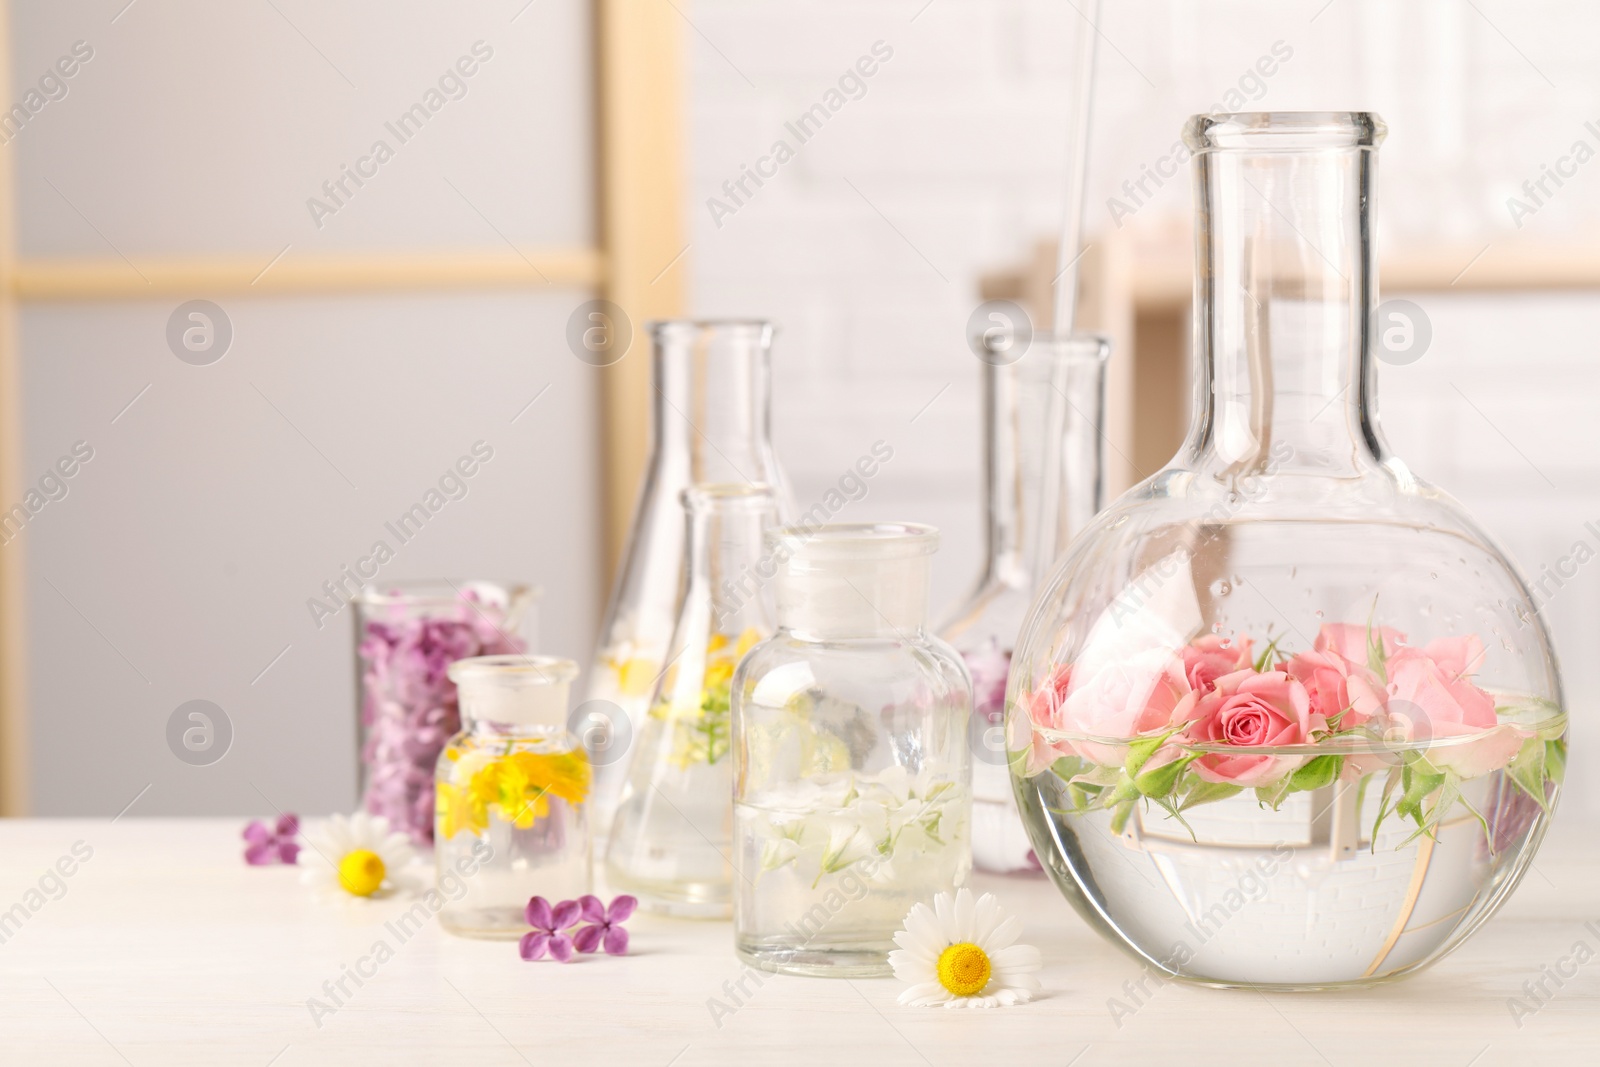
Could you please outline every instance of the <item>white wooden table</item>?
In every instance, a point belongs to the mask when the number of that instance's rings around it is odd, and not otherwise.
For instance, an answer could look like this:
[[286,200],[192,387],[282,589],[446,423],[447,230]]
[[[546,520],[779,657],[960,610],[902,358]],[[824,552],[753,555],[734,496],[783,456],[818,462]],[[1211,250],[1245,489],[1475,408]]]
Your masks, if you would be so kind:
[[[896,982],[773,978],[736,1006],[723,985],[739,977],[729,925],[634,917],[631,956],[584,958],[570,965],[522,963],[513,944],[456,940],[431,924],[395,950],[336,1013],[315,1023],[306,1002],[372,949],[407,901],[319,904],[298,884],[295,868],[248,868],[240,858],[242,820],[141,820],[0,822],[0,912],[20,902],[29,915],[0,921],[0,1062],[11,1064],[278,1064],[631,1064],[980,1065],[1210,1064],[1457,1064],[1600,1063],[1600,956],[1578,968],[1536,1013],[1515,1023],[1507,1003],[1582,942],[1600,955],[1600,857],[1592,827],[1560,819],[1535,868],[1506,909],[1461,950],[1428,972],[1394,985],[1344,994],[1265,995],[1164,986],[1138,1005],[1122,986],[1141,970],[1086,928],[1044,879],[978,879],[1026,918],[1026,939],[1043,950],[1045,998],[1026,1006],[980,1012],[898,1008]],[[76,841],[94,852],[72,875],[29,897]],[[1117,1020],[1108,1003],[1113,996],[1135,1011]],[[736,1008],[714,1022],[711,997]]]

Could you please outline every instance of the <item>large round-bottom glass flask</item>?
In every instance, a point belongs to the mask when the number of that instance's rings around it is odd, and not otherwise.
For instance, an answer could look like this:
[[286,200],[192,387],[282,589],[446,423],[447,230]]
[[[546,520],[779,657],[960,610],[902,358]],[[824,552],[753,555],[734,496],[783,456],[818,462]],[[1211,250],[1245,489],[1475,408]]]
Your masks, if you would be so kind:
[[1554,807],[1565,762],[1566,714],[1549,636],[1512,564],[1448,495],[1418,479],[1388,448],[1377,425],[1370,315],[1376,296],[1369,211],[1381,121],[1367,113],[1218,115],[1193,118],[1185,129],[1197,175],[1196,390],[1191,434],[1175,460],[1099,516],[1076,541],[1024,625],[1009,682],[1007,734],[1014,784],[1035,849],[1066,898],[1099,930],[1162,974],[1208,984],[1309,990],[1388,980],[1430,964],[1458,945],[1504,902],[1530,863]]

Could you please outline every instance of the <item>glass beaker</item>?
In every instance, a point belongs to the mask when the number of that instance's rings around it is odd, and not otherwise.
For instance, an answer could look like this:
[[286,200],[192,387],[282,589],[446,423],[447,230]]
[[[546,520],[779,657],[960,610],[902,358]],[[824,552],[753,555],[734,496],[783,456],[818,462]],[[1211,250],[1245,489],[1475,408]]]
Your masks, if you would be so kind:
[[582,733],[589,740],[597,774],[595,793],[597,831],[606,832],[635,747],[633,736],[643,729],[652,694],[665,661],[685,578],[685,538],[681,496],[691,485],[725,483],[763,484],[772,487],[781,520],[793,513],[787,484],[773,454],[770,424],[770,358],[773,329],[767,321],[670,321],[651,323],[653,389],[650,450],[624,554],[613,585],[585,695],[587,715]]
[[732,774],[729,689],[738,660],[772,629],[764,586],[772,573],[762,557],[764,533],[777,521],[773,493],[767,486],[724,484],[696,486],[685,491],[687,578],[667,659],[634,746],[635,754],[617,809],[607,847],[607,878],[612,887],[634,894],[647,909],[692,917],[724,917],[729,909]]
[[985,561],[973,589],[946,614],[937,631],[962,654],[974,683],[972,856],[978,868],[1002,872],[1039,869],[1016,807],[1004,742],[1005,692],[1013,650],[1030,605],[1073,536],[1098,512],[1103,503],[1105,368],[1110,345],[1103,337],[1082,334],[1064,337],[1036,336],[1020,358],[1010,358],[1011,348],[986,337],[983,374],[984,432]]
[[540,591],[519,583],[438,580],[397,582],[363,588],[355,598],[362,794],[361,807],[370,814],[388,817],[392,829],[408,833],[421,846],[433,841],[434,765],[447,740],[461,728],[456,688],[446,670],[457,659],[525,651],[535,632],[535,603]]

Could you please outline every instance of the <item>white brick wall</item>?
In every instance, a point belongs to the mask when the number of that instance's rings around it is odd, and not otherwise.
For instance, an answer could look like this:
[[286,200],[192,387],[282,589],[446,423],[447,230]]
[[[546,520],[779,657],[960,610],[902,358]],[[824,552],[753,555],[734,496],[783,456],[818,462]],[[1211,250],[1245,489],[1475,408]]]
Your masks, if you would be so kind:
[[[978,370],[962,339],[983,273],[1017,262],[1059,225],[1075,14],[1070,5],[1034,0],[871,0],[754,5],[735,0],[700,0],[691,7],[693,296],[699,314],[765,314],[779,322],[774,419],[779,447],[803,501],[814,498],[871,439],[890,439],[897,453],[853,515],[931,520],[946,531],[934,592],[941,603],[955,596],[977,567]],[[1322,2],[1106,0],[1099,71],[1088,217],[1092,230],[1107,227],[1106,198],[1171,146],[1187,114],[1208,109],[1278,40],[1294,50],[1247,109],[1374,109],[1391,123],[1380,183],[1380,231],[1388,242],[1494,242],[1515,233],[1504,201],[1600,118],[1600,74],[1591,59],[1600,10],[1575,2],[1333,0]],[[1600,331],[1600,297],[1419,297],[1435,323],[1433,351],[1415,366],[1383,370],[1384,419],[1392,443],[1420,473],[1454,491],[1531,574],[1569,549],[1587,519],[1600,519],[1600,391],[1589,340]],[[879,38],[895,48],[860,100],[851,100],[747,205],[716,228],[705,204]],[[1600,612],[1600,565],[1569,583],[1549,604],[1574,709],[1581,715],[1600,693],[1600,667],[1592,663]],[[1582,169],[1525,227],[1522,236],[1581,239],[1600,227],[1600,161]],[[1188,223],[1188,176],[1163,186],[1138,221]],[[1582,780],[1600,773],[1600,754],[1587,752],[1580,721],[1571,803],[1600,812],[1600,790]]]

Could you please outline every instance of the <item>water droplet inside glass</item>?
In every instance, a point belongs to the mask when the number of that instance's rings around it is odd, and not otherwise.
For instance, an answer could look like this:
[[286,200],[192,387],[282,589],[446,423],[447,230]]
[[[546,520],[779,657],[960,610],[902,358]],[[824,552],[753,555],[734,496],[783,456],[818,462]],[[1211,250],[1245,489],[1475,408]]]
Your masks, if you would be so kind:
[[1209,588],[1212,595],[1220,597],[1225,597],[1231,593],[1232,587],[1228,581],[1224,579],[1219,579],[1212,582]]

